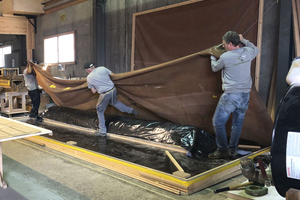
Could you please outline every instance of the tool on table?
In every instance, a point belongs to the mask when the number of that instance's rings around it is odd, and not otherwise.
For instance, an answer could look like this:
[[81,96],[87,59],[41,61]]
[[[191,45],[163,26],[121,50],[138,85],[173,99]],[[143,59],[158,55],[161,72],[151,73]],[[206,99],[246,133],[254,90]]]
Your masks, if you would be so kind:
[[184,170],[182,168],[175,159],[170,153],[169,151],[165,151],[165,152],[169,158],[176,167],[179,170],[174,172],[173,171],[173,175],[183,178],[187,178],[191,177],[191,174],[184,172]]
[[262,196],[268,194],[268,188],[266,187],[255,185],[249,185],[245,187],[245,193],[252,196]]
[[231,190],[238,189],[238,188],[254,184],[254,182],[249,182],[245,183],[229,187],[222,188],[214,191],[214,193],[217,193]]
[[258,159],[259,167],[261,171],[262,177],[264,180],[265,186],[269,187],[271,186],[271,182],[268,178],[265,170],[264,164],[262,159]]

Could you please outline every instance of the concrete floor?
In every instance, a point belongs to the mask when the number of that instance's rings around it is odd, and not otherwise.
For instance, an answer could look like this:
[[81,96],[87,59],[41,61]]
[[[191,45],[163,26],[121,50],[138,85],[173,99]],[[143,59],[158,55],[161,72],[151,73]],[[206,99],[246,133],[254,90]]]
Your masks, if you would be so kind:
[[[23,199],[38,200],[58,200],[62,199],[69,200],[81,199],[79,200],[92,199],[100,200],[103,199],[108,200],[122,199],[126,200],[133,199],[187,199],[191,200],[195,199],[212,200],[218,200],[227,199],[227,193],[223,192],[218,194],[213,193],[214,190],[228,186],[237,185],[247,180],[241,175],[220,183],[188,196],[186,195],[177,195],[164,190],[126,176],[67,155],[57,151],[30,142],[23,139],[18,140],[3,142],[3,153],[4,179],[8,186],[7,190],[0,188],[0,199],[15,200]],[[3,198],[9,193],[9,198]],[[16,195],[12,196],[13,192]]]

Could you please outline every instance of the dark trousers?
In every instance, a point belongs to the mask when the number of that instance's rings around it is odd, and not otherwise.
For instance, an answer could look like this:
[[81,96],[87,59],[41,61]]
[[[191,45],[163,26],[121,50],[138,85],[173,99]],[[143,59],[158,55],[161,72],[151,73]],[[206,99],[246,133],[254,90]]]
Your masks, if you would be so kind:
[[29,115],[29,117],[36,118],[38,115],[38,111],[40,104],[40,94],[39,89],[34,89],[36,90],[28,91],[28,94],[30,98],[32,103],[32,107],[31,111]]

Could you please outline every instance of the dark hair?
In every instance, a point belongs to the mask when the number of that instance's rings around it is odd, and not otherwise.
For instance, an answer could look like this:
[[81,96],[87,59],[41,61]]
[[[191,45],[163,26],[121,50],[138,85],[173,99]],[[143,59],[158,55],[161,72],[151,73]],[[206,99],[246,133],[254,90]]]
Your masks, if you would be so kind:
[[225,33],[222,38],[228,45],[230,42],[235,46],[239,45],[240,39],[239,34],[237,32],[233,31],[229,31]]
[[83,67],[85,68],[83,69],[87,69],[90,68],[94,66],[94,64],[90,62],[86,62],[88,63],[85,63]]

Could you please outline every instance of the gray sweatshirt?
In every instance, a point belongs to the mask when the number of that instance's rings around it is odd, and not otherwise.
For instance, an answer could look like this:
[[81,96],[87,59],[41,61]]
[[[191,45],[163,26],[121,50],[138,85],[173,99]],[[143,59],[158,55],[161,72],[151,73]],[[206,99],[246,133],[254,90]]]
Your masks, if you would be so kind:
[[249,93],[251,89],[252,85],[251,70],[251,61],[259,54],[259,50],[254,44],[244,38],[241,42],[246,46],[225,52],[221,55],[219,60],[211,60],[211,65],[212,71],[216,72],[222,69],[222,88],[225,93]]

